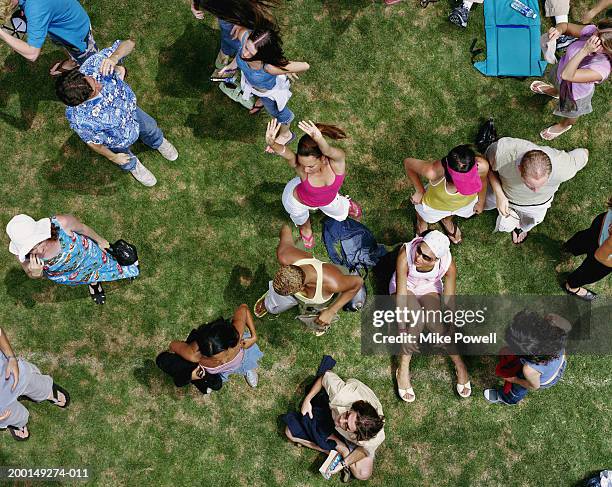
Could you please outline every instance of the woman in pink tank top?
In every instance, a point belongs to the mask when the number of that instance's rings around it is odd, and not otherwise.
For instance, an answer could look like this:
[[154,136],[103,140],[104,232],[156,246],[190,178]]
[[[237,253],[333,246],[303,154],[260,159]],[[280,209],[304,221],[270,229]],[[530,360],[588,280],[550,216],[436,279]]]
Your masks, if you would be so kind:
[[345,153],[341,149],[331,146],[324,136],[337,140],[346,138],[345,131],[332,125],[316,124],[311,121],[301,121],[297,126],[306,133],[299,139],[297,155],[285,146],[275,142],[280,126],[274,118],[267,124],[266,141],[275,153],[283,157],[298,175],[286,184],[282,198],[283,205],[294,223],[298,228],[306,249],[314,248],[315,242],[310,220],[310,210],[318,209],[330,217],[342,222],[349,216],[360,220],[362,211],[359,205],[345,196],[338,194],[346,176]]

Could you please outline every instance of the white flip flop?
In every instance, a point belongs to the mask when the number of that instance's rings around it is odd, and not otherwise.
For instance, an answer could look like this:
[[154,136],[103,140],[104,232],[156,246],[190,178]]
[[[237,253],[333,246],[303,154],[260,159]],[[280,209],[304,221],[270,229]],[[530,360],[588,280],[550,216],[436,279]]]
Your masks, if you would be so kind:
[[[397,382],[397,391],[399,395],[402,400],[408,403],[411,403],[415,401],[416,397],[414,391],[412,387],[405,389],[400,388],[399,386],[398,373],[399,369],[396,369],[395,373]],[[412,398],[410,399],[406,399],[404,395],[408,394],[412,396]]]
[[[456,386],[457,393],[458,393],[460,397],[465,398],[469,397],[471,395],[472,391],[471,385],[471,381],[469,381],[465,384],[461,384],[457,383]],[[465,393],[466,389],[469,392]]]

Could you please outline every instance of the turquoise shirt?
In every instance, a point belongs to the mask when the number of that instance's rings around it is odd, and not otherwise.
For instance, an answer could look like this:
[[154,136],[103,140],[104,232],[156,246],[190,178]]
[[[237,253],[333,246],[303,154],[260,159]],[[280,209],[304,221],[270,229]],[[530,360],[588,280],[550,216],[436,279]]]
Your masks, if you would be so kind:
[[69,44],[83,52],[88,48],[85,40],[90,28],[90,20],[86,12],[77,0],[19,0],[19,4],[25,12],[27,23],[27,42],[31,47],[42,48],[47,34],[64,44]]

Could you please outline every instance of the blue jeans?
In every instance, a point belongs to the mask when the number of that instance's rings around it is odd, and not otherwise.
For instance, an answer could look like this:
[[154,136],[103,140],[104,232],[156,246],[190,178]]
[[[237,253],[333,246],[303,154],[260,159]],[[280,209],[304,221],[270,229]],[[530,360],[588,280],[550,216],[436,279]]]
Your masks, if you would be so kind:
[[281,124],[286,125],[290,124],[294,118],[294,113],[289,109],[287,105],[282,109],[284,110],[279,110],[275,101],[269,98],[263,97],[258,98],[262,103],[267,112]]
[[86,47],[85,51],[82,51],[74,46],[59,38],[51,35],[49,35],[53,43],[63,47],[67,52],[70,58],[80,66],[90,57],[98,51],[97,45],[94,39],[91,28],[84,40]]
[[240,47],[240,40],[232,38],[231,31],[234,26],[235,25],[221,19],[218,19],[218,22],[221,33],[221,51],[226,55],[233,57],[236,55]]
[[[146,145],[154,149],[158,149],[162,144],[164,136],[163,133],[153,118],[137,106],[135,114],[139,125],[139,139]],[[136,165],[137,158],[131,151],[129,147],[124,148],[108,148],[115,153],[124,153],[130,155],[130,161],[124,165],[119,166],[121,170],[128,172],[134,169]]]
[[499,388],[497,391],[500,398],[504,403],[509,404],[516,404],[522,400],[528,393],[528,389],[522,386],[516,384],[512,384],[511,390],[508,395],[503,392],[503,388]]

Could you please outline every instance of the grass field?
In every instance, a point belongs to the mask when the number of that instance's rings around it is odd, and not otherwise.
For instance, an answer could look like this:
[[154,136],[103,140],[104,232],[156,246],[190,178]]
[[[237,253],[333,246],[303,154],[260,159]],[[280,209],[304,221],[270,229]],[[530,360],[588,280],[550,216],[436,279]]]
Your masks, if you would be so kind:
[[[131,37],[138,47],[125,62],[141,108],[153,115],[181,155],[173,164],[139,145],[140,160],[158,176],[158,186],[148,190],[89,150],[70,130],[47,71],[64,54],[48,42],[36,65],[0,46],[0,179],[2,227],[13,215],[24,212],[39,218],[58,213],[73,213],[110,241],[122,237],[138,245],[143,272],[137,282],[107,284],[107,305],[94,307],[84,287],[74,289],[28,279],[7,250],[8,238],[1,232],[0,323],[17,351],[70,390],[73,402],[68,412],[46,405],[29,405],[32,437],[28,443],[15,443],[7,432],[0,436],[0,466],[90,466],[96,486],[176,485],[325,485],[317,470],[324,457],[288,444],[277,416],[299,405],[306,380],[312,377],[323,352],[336,357],[340,376],[357,378],[371,386],[385,407],[387,440],[378,453],[371,485],[458,486],[570,486],[590,472],[612,465],[612,358],[608,356],[572,356],[561,385],[531,396],[517,408],[492,407],[482,399],[482,389],[493,383],[494,356],[468,359],[475,394],[461,402],[452,392],[454,373],[443,357],[414,358],[412,369],[417,401],[408,406],[394,394],[391,358],[361,356],[359,315],[344,315],[328,334],[318,339],[298,326],[293,313],[256,322],[263,358],[257,390],[235,375],[219,393],[204,397],[193,387],[178,389],[154,366],[155,355],[200,323],[231,313],[240,302],[255,303],[276,268],[274,249],[281,224],[288,220],[280,202],[281,189],[293,174],[281,159],[263,154],[266,116],[251,117],[207,81],[219,45],[215,20],[196,21],[185,2],[85,0],[99,47],[108,47],[115,39]],[[475,36],[484,44],[482,7],[474,7],[468,31],[461,31],[446,21],[449,5],[445,0],[423,10],[412,0],[391,8],[364,0],[292,0],[281,12],[287,57],[312,64],[295,86],[291,105],[298,117],[341,125],[351,136],[344,144],[350,174],[343,188],[364,206],[364,221],[384,244],[393,245],[413,238],[410,189],[401,164],[403,157],[440,158],[452,146],[473,140],[481,117],[494,116],[500,134],[538,141],[538,132],[553,122],[552,102],[530,95],[527,81],[481,77],[470,65],[469,45]],[[593,113],[551,145],[558,148],[588,147],[589,165],[561,188],[546,219],[522,246],[513,246],[507,234],[492,234],[495,216],[492,212],[462,223],[465,243],[453,250],[458,266],[459,294],[559,294],[559,274],[573,269],[579,261],[560,258],[559,243],[588,225],[610,195],[611,84],[597,88]],[[573,16],[578,19],[589,3],[573,2]],[[610,297],[610,279],[592,287]],[[326,257],[320,237],[314,254]],[[318,215],[313,221],[315,232],[321,230]]]

